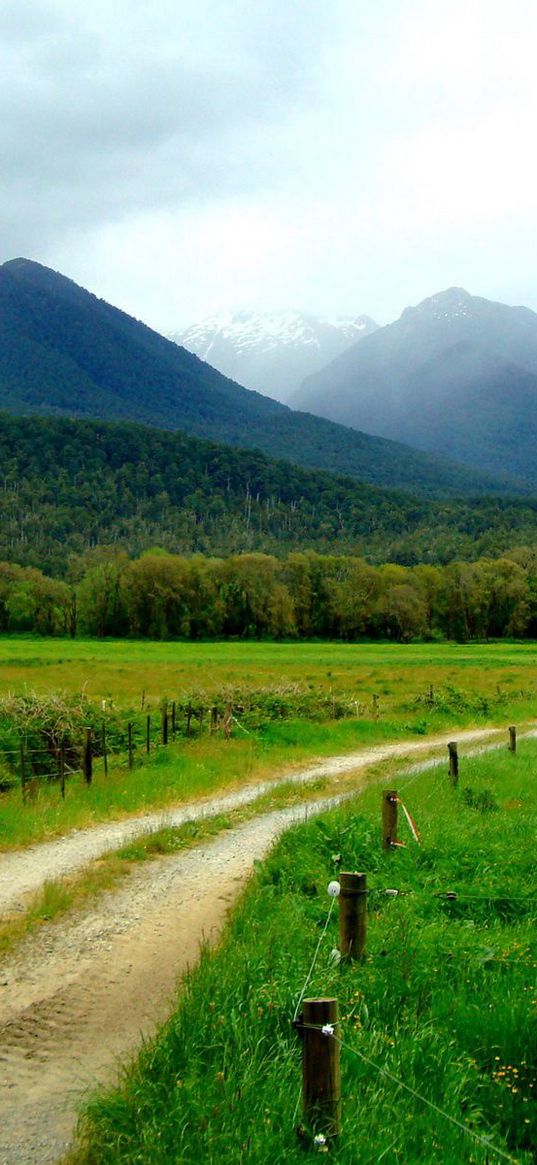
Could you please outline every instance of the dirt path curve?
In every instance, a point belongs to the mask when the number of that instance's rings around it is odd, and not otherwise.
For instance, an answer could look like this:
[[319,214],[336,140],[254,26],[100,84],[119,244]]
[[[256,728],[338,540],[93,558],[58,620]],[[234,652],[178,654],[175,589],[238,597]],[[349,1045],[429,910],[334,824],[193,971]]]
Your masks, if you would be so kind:
[[[71,833],[53,841],[32,846],[20,851],[0,853],[0,916],[8,911],[20,909],[27,894],[38,890],[46,880],[55,879],[80,869],[106,852],[117,849],[142,834],[155,831],[165,826],[176,827],[190,821],[227,812],[250,803],[264,793],[283,783],[306,784],[322,777],[334,777],[363,769],[386,759],[408,755],[416,756],[437,746],[446,745],[453,737],[453,733],[424,738],[420,743],[413,739],[374,747],[326,759],[307,768],[282,774],[276,779],[248,785],[228,794],[119,821],[107,823]],[[501,730],[480,729],[456,732],[458,741],[464,743],[491,740],[501,735]]]
[[[421,742],[401,742],[324,762],[293,776],[295,781],[355,770],[358,778],[339,795],[259,816],[192,851],[138,865],[122,886],[62,925],[48,926],[26,939],[0,969],[0,1165],[50,1165],[66,1150],[72,1135],[78,1106],[87,1091],[115,1078],[119,1062],[126,1059],[168,1014],[177,980],[196,961],[201,940],[215,941],[256,859],[262,858],[278,835],[294,821],[354,794],[364,783],[362,769],[384,757],[406,755],[415,759],[433,744],[445,744],[447,736]],[[93,830],[98,840],[91,849],[87,832],[30,851],[39,867],[37,879],[51,876],[51,860],[58,847],[55,874],[81,864],[70,843],[83,838],[83,862],[149,826],[157,828],[163,814],[120,824],[130,832],[118,834],[111,825]],[[27,865],[10,863],[26,854],[5,855],[3,866],[11,871],[7,901],[17,901],[30,886]],[[457,733],[460,741],[493,743],[497,732]],[[202,808],[206,814],[243,802],[234,794]],[[184,821],[201,810],[197,807],[182,807],[176,820]],[[260,793],[260,786],[252,786],[250,799]]]

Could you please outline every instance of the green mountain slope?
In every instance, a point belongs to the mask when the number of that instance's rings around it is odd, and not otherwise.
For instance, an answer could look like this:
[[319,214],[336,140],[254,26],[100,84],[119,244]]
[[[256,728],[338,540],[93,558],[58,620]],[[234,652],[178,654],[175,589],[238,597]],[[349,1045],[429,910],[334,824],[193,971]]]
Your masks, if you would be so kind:
[[291,550],[310,548],[320,552],[364,554],[373,561],[439,562],[497,554],[518,544],[535,542],[537,531],[537,500],[480,497],[473,500],[434,500],[381,489],[319,471],[309,471],[262,454],[218,446],[178,433],[164,432],[129,423],[117,424],[61,418],[16,417],[0,414],[0,559],[36,566],[56,575],[66,574],[70,553],[79,554],[96,545],[109,544],[136,554],[156,544],[176,553],[226,554],[258,549],[281,555]]
[[259,394],[245,390],[185,350],[51,270],[22,258],[0,266],[0,408],[16,414],[66,415],[84,418],[137,421],[164,429],[178,430],[232,445],[258,449],[299,464],[347,474],[367,482],[441,495],[491,491],[524,492],[524,487],[498,473],[484,474],[404,447],[289,408]]

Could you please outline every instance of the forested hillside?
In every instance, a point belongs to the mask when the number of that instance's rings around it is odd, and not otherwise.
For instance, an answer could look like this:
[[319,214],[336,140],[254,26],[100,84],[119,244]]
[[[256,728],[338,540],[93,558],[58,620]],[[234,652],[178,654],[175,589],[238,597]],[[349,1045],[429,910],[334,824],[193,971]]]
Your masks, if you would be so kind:
[[116,425],[62,418],[19,418],[3,415],[0,419],[0,557],[59,576],[67,574],[70,554],[79,554],[96,545],[112,545],[136,555],[156,544],[173,553],[227,555],[255,549],[282,556],[290,550],[315,549],[322,552],[360,554],[375,562],[392,560],[404,563],[440,562],[499,554],[515,545],[534,542],[537,531],[537,499],[483,498],[435,501],[355,483],[352,479],[308,470],[255,453],[217,446],[177,433],[162,432],[131,424]]
[[301,465],[345,473],[365,482],[439,495],[476,492],[524,492],[525,487],[503,476],[500,470],[487,475],[377,437],[373,437],[308,414],[295,412],[275,401],[240,387],[192,354],[58,274],[38,264],[20,258],[0,266],[0,407],[14,414],[64,415],[105,420],[130,420],[169,430],[176,430],[236,446],[260,449],[272,456],[286,458]]

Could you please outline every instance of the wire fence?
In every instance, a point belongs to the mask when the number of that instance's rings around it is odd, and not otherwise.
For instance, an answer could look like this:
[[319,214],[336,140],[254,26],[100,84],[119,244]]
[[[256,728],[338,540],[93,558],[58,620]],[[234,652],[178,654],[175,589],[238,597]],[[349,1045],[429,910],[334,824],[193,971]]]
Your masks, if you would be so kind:
[[[380,1077],[385,1079],[441,1118],[485,1150],[487,1155],[514,1165],[520,1165],[519,1159],[494,1143],[494,1134],[479,1132],[403,1080],[385,1065],[379,1064],[365,1052],[353,1046],[341,1033],[342,1020],[337,1021],[339,1029],[336,1033],[334,1024],[315,1025],[305,1024],[299,1013],[308,987],[312,980],[331,919],[335,902],[333,897],[316,948],[294,1012],[293,1025],[297,1031],[315,1030],[336,1043],[342,1051],[360,1061]],[[371,902],[386,900],[396,901],[407,896],[425,898],[447,906],[461,902],[487,907],[498,904],[516,904],[528,908],[537,906],[537,897],[530,893],[524,895],[492,890],[476,894],[452,889],[402,888],[391,886],[368,887],[364,892]],[[516,953],[487,951],[485,957],[487,963],[537,967],[536,957],[528,947]],[[402,808],[407,822],[415,841],[419,844],[420,836],[415,823],[400,798],[396,797],[397,802]],[[377,958],[387,959],[390,950],[365,955],[366,961]],[[327,1137],[321,1134],[314,1137],[314,1144],[321,1148],[326,1145]],[[411,781],[405,781],[405,789],[424,773],[424,767],[420,766],[420,771],[414,774]],[[295,1124],[302,1098],[299,1093],[293,1116]],[[481,959],[481,952],[469,952],[469,963],[474,955]],[[433,769],[443,761],[426,766]],[[337,955],[341,959],[340,951],[332,951],[332,956]],[[533,730],[524,736],[535,737]]]

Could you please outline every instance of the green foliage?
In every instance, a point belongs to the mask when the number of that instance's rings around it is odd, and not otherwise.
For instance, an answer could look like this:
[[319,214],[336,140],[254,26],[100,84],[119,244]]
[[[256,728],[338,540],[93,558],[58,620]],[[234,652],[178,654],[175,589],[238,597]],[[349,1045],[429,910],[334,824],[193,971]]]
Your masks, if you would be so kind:
[[37,570],[0,562],[0,629],[75,636],[78,631],[101,638],[123,636],[154,639],[253,638],[387,639],[398,643],[444,637],[461,640],[533,635],[537,632],[537,560],[531,552],[516,551],[511,558],[451,564],[444,568],[408,567],[392,563],[376,568],[359,558],[316,554],[312,551],[289,554],[284,560],[261,553],[235,554],[226,559],[186,558],[158,549],[131,561],[124,551],[102,547],[70,560],[70,583],[48,579]]
[[477,810],[482,813],[494,812],[498,810],[498,805],[493,792],[488,787],[477,792],[470,786],[465,786],[462,791],[463,798],[466,805]]
[[[103,714],[85,694],[53,693],[45,695],[26,690],[23,694],[0,696],[0,756],[6,776],[3,787],[12,787],[14,772],[20,773],[19,761],[21,743],[24,748],[26,776],[58,776],[60,751],[63,744],[67,771],[80,768],[84,730],[89,727],[93,732],[92,753],[100,756]],[[114,750],[124,749],[127,737],[127,726],[124,714],[108,711],[106,721],[108,748]]]

